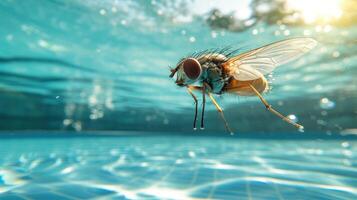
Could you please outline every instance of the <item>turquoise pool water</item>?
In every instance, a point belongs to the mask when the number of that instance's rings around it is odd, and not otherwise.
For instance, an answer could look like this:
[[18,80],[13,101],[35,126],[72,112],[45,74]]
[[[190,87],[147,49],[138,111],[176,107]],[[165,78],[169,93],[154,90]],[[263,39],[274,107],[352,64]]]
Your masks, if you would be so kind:
[[340,140],[298,140],[250,139],[226,137],[189,136],[167,135],[162,136],[151,133],[145,136],[132,133],[127,137],[122,131],[123,136],[110,137],[96,136],[76,136],[70,135],[42,136],[38,135],[19,139],[19,135],[2,137],[0,154],[1,158],[0,183],[0,199],[251,199],[355,199],[357,195],[356,141]]
[[[226,28],[217,29],[206,20],[211,10],[217,7],[227,14],[235,8],[251,11],[248,1],[242,1],[238,4],[231,1],[226,5],[212,2],[196,1],[95,1],[76,1],[66,2],[51,0],[39,2],[35,1],[4,0],[0,2],[1,23],[0,36],[0,68],[1,107],[12,108],[1,112],[2,122],[0,128],[4,129],[101,130],[113,130],[192,131],[193,101],[186,91],[177,87],[169,77],[169,66],[174,67],[179,59],[196,51],[229,46],[243,51],[286,38],[297,37],[313,37],[319,42],[317,47],[303,58],[277,68],[270,78],[272,89],[265,97],[278,110],[304,124],[306,131],[330,133],[355,128],[357,83],[355,78],[356,72],[356,28],[353,24],[349,26],[311,25],[300,26],[268,24],[263,21],[239,31]],[[288,126],[267,112],[256,97],[242,97],[231,95],[224,95],[216,98],[225,111],[232,128],[238,132],[265,132],[296,131],[293,127]],[[207,129],[214,131],[224,131],[224,127],[220,121],[213,105],[208,102],[206,119]]]
[[[0,8],[0,199],[180,199],[357,199],[357,143],[357,50],[356,1],[350,0],[279,1],[247,0],[234,1],[202,0],[86,0],[61,1],[57,0],[1,0]],[[311,37],[318,41],[316,48],[298,60],[279,67],[267,77],[271,87],[264,96],[274,108],[306,128],[303,133],[268,112],[257,97],[244,97],[233,95],[216,96],[235,135],[227,133],[213,105],[209,101],[206,107],[205,130],[192,131],[194,104],[192,98],[169,77],[170,69],[182,58],[198,51],[230,46],[239,53],[273,42],[294,37]]]

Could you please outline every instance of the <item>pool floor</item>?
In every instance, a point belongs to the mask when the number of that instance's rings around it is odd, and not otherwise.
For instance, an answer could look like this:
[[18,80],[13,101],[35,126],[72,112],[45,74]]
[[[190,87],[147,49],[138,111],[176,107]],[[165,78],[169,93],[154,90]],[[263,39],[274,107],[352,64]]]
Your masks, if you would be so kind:
[[162,136],[74,137],[29,137],[23,138],[15,136],[0,138],[0,199],[124,199],[278,199],[357,199],[357,161],[356,157],[357,149],[357,141],[329,140],[278,140],[244,139],[229,137],[218,137]]

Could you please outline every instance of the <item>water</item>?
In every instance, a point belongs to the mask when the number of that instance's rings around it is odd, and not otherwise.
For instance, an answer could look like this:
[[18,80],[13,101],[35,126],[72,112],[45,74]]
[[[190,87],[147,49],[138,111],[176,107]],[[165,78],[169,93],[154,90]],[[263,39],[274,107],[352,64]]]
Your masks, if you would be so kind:
[[354,199],[357,194],[355,186],[357,184],[356,155],[357,146],[356,141],[334,140],[323,141],[303,140],[266,140],[223,137],[175,136],[159,136],[154,133],[147,133],[152,136],[86,137],[36,137],[21,139],[10,137],[2,138],[0,182],[1,199],[85,199],[89,198],[118,199],[234,199],[301,199]]
[[[356,18],[354,11],[357,6],[354,0],[315,1],[311,2],[286,0],[283,4],[258,0],[227,1],[179,0],[126,1],[116,0],[62,1],[54,0],[38,1],[2,0],[0,6],[0,115],[0,199],[207,199],[356,199],[357,174],[356,169],[357,73]],[[181,58],[197,51],[230,46],[243,52],[279,40],[301,36],[312,37],[318,41],[317,47],[302,58],[278,68],[266,78],[271,82],[270,89],[264,96],[274,108],[306,128],[301,132],[268,112],[257,97],[243,97],[232,95],[223,95],[215,97],[225,113],[227,120],[235,134],[231,136],[225,129],[214,106],[209,102],[206,107],[205,130],[192,131],[194,104],[192,99],[183,88],[178,88],[169,76],[169,67],[174,67]]]

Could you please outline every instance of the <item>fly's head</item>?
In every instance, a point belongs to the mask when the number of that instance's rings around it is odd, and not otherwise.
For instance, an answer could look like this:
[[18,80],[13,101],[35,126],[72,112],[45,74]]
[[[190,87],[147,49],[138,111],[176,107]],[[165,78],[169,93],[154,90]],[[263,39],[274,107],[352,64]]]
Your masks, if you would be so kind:
[[176,68],[171,70],[171,76],[170,74],[171,79],[176,73],[176,79],[175,83],[179,86],[181,87],[186,86],[192,84],[198,80],[202,74],[202,67],[198,60],[194,58],[186,58],[177,64]]

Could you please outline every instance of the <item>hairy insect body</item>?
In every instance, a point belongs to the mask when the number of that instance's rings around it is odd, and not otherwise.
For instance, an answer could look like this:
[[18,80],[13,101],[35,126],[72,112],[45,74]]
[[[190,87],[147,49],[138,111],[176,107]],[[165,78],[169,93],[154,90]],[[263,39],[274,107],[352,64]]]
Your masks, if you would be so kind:
[[211,92],[217,94],[221,94],[223,88],[227,82],[224,77],[223,75],[223,71],[220,63],[216,63],[208,61],[202,64],[203,72],[201,77],[201,81],[204,82],[206,82],[210,87]]
[[256,94],[254,90],[252,89],[250,85],[252,85],[258,92],[262,93],[266,91],[268,87],[268,83],[265,77],[261,77],[261,78],[255,80],[245,81],[241,81],[234,79],[230,79],[229,81],[222,90],[224,92],[232,93],[237,94],[241,96],[255,96]]
[[272,107],[264,98],[262,95],[269,88],[267,80],[264,76],[272,72],[276,67],[287,63],[298,58],[316,46],[317,42],[311,38],[293,38],[269,44],[240,54],[236,54],[236,50],[228,52],[230,48],[227,48],[198,52],[180,60],[175,68],[171,69],[171,73],[169,77],[173,78],[176,73],[176,85],[182,87],[186,87],[188,92],[193,98],[195,102],[195,113],[193,123],[193,128],[196,129],[196,125],[198,108],[198,101],[193,91],[200,91],[202,96],[201,123],[201,129],[204,129],[204,113],[205,109],[206,95],[211,99],[222,119],[228,132],[232,132],[223,114],[223,110],[217,103],[212,94],[221,94],[228,93],[243,96],[257,96],[269,111],[283,120],[291,124],[300,130],[304,127],[300,125],[276,111]]
[[235,79],[227,75],[228,67],[224,63],[226,60],[223,55],[205,55],[199,60],[203,71],[201,76],[199,82],[206,82],[211,87],[210,90],[211,93],[220,94],[225,93],[223,92],[234,93],[243,96],[255,96],[256,94],[250,86],[250,84],[254,86],[259,92],[263,93],[268,87],[268,83],[265,77],[263,76],[259,79],[247,81],[240,81]]

